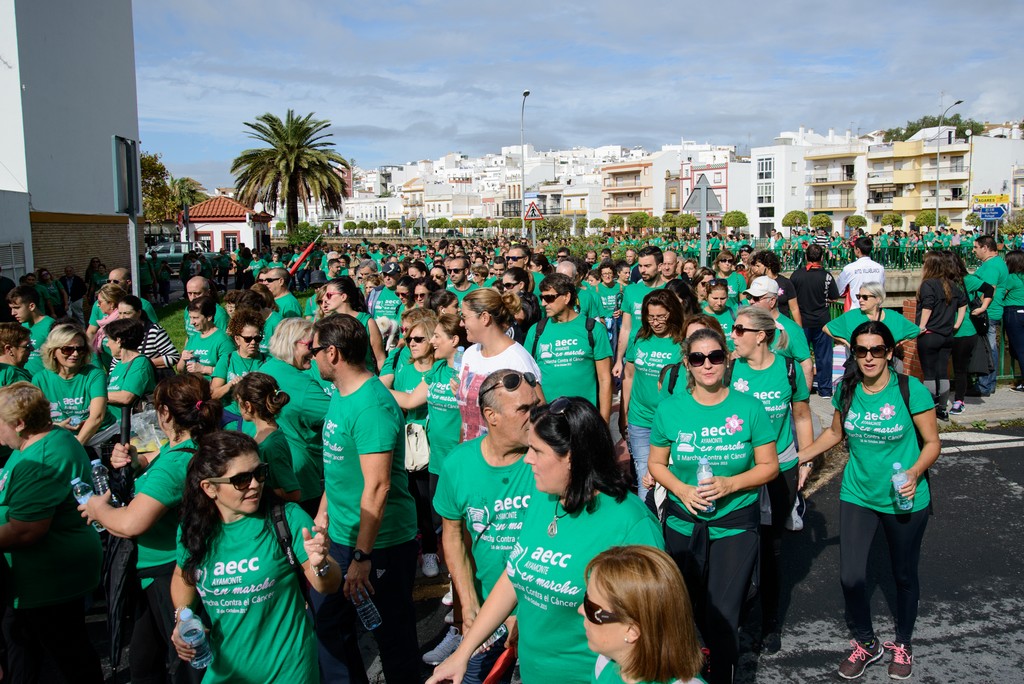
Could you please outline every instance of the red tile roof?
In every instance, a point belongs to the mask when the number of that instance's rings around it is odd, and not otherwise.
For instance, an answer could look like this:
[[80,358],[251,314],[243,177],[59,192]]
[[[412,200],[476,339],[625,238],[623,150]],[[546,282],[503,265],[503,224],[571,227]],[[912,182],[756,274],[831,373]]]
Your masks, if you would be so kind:
[[254,210],[233,199],[219,195],[189,208],[189,221],[201,220],[208,221],[244,221],[247,214],[254,214]]

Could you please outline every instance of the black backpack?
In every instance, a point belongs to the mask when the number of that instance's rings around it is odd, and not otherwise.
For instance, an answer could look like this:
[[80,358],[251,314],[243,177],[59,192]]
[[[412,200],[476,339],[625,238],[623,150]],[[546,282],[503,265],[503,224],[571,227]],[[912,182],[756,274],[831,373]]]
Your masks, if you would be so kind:
[[[549,319],[545,316],[536,324],[535,335],[531,351],[531,356],[536,360],[537,349],[537,345]],[[586,328],[590,345],[593,351],[595,343],[593,333],[596,323],[596,319],[592,318],[586,318]]]

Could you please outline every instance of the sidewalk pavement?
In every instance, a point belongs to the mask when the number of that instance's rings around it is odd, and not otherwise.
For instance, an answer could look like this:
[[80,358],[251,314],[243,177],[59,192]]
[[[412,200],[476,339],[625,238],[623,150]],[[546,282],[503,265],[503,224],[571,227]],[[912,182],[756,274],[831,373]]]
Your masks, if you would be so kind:
[[[939,421],[940,430],[945,426],[971,427],[974,423],[981,421],[990,424],[998,424],[1003,422],[1019,420],[1024,421],[1024,393],[1013,392],[1008,385],[999,385],[994,393],[988,397],[965,397],[966,408],[963,414],[949,416],[949,423]],[[816,394],[811,394],[810,403],[815,423],[815,435],[819,434],[820,428],[831,423],[834,410],[831,403],[833,399],[820,397]]]

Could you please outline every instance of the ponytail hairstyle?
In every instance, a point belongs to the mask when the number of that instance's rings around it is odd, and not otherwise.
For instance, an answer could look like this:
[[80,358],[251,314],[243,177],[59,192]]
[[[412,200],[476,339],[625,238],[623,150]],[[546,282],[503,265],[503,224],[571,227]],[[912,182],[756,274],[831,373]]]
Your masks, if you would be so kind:
[[[188,466],[181,508],[181,540],[186,552],[182,575],[185,582],[190,586],[196,586],[198,581],[197,572],[208,556],[213,540],[217,537],[222,521],[215,501],[208,496],[201,486],[204,480],[223,476],[231,460],[239,456],[249,454],[258,455],[258,447],[254,439],[239,432],[217,430],[201,436],[197,441],[197,449]],[[260,503],[260,511],[267,510],[269,488],[263,492]]]
[[193,440],[206,433],[216,430],[220,423],[222,415],[222,406],[219,401],[212,398],[210,384],[205,378],[192,374],[185,374],[165,378],[156,387],[154,395],[154,404],[158,411],[162,408],[166,408],[175,427],[188,432]]
[[737,313],[737,321],[741,316],[750,321],[752,327],[764,332],[765,336],[765,343],[770,346],[776,341],[776,349],[782,350],[788,346],[788,336],[784,328],[779,327],[771,313],[763,308],[750,306],[742,309]]
[[277,382],[272,376],[262,372],[251,372],[242,377],[236,385],[233,391],[235,400],[240,403],[245,402],[249,404],[253,413],[262,420],[271,420],[276,418],[283,408],[290,400],[290,396],[285,392],[281,390]]
[[507,291],[500,293],[491,288],[480,288],[467,294],[463,299],[462,305],[477,314],[488,313],[496,326],[503,331],[509,328],[515,322],[515,316],[522,308],[519,296],[514,292]]
[[346,296],[348,304],[354,311],[358,312],[367,313],[368,309],[366,303],[365,295],[349,276],[339,276],[327,282],[324,286],[333,289]]
[[[852,363],[848,363],[844,371],[840,386],[840,414],[844,422],[850,408],[856,387],[862,383],[864,377],[853,353],[853,347],[857,345],[857,338],[863,335],[877,335],[883,339],[883,343],[888,351],[894,351],[896,343],[892,333],[883,322],[869,320],[856,327],[850,337],[850,351]],[[890,358],[890,372],[895,372]]]

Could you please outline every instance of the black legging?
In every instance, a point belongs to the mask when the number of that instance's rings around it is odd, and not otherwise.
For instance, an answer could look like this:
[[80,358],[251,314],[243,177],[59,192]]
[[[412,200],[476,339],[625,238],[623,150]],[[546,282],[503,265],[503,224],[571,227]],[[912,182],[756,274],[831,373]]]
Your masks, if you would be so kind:
[[760,559],[760,588],[763,632],[779,631],[779,609],[781,589],[781,574],[780,569],[782,538],[785,532],[785,524],[791,514],[797,492],[797,484],[799,467],[793,467],[784,471],[766,485],[772,512],[771,526],[762,525],[760,529],[761,554]]
[[922,370],[923,382],[932,394],[937,403],[944,401],[949,389],[948,366],[953,347],[953,337],[930,332],[921,334],[917,339],[918,355]]
[[67,681],[100,684],[104,681],[99,658],[89,639],[85,622],[85,598],[79,598],[57,604],[34,608],[19,608],[7,607],[3,617],[3,635],[7,648],[7,664],[4,681],[19,684],[33,684],[40,681],[44,664],[48,662],[58,670]]
[[977,334],[966,337],[953,337],[952,360],[954,378],[953,383],[954,401],[964,401],[970,380],[968,369],[975,344],[977,339]]
[[845,501],[840,501],[840,534],[841,580],[845,601],[847,623],[857,641],[867,643],[874,638],[870,609],[870,597],[867,590],[867,569],[869,553],[880,523],[886,537],[896,589],[896,642],[910,645],[912,640],[913,631],[917,616],[920,593],[918,569],[922,539],[929,517],[928,508],[912,513],[895,514],[882,513]]
[[421,535],[421,553],[437,554],[438,548],[438,542],[432,504],[431,475],[427,469],[408,473],[409,487],[415,502],[417,517],[417,525]]

